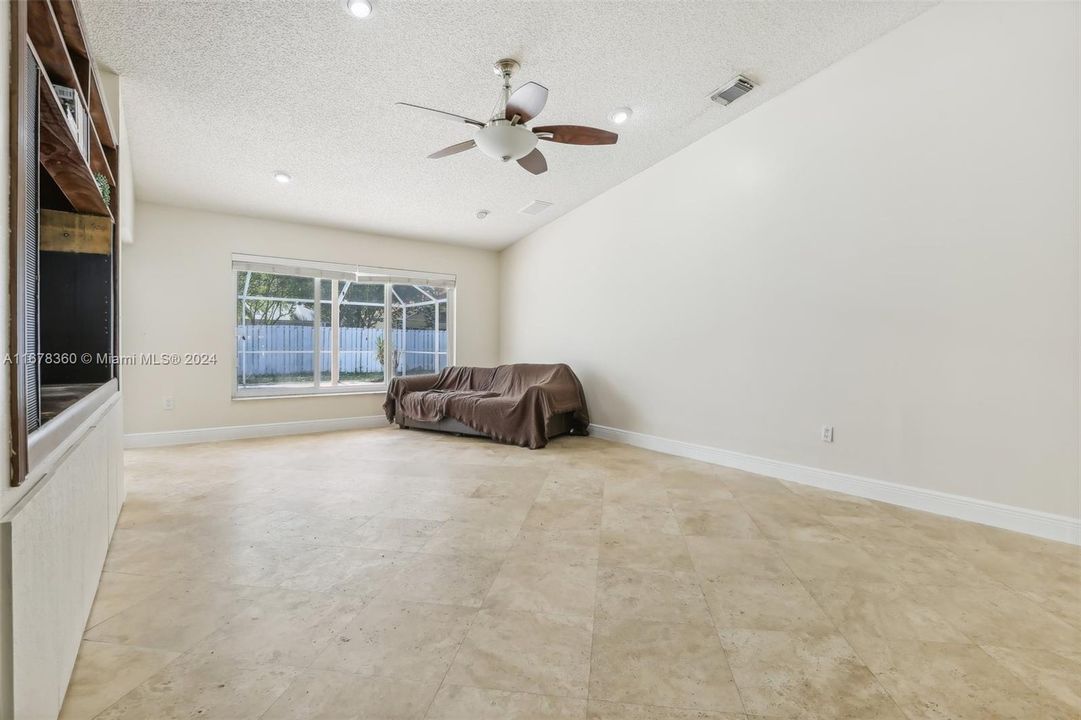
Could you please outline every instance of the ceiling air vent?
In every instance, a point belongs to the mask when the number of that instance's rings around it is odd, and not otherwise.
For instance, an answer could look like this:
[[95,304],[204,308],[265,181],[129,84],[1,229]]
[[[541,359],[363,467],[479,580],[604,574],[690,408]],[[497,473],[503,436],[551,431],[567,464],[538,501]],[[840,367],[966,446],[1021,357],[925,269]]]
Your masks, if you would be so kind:
[[537,215],[544,211],[548,208],[551,207],[553,203],[545,201],[536,200],[522,208],[519,212],[523,214]]
[[711,100],[723,106],[727,105],[751,91],[756,86],[744,76],[740,75],[710,95]]

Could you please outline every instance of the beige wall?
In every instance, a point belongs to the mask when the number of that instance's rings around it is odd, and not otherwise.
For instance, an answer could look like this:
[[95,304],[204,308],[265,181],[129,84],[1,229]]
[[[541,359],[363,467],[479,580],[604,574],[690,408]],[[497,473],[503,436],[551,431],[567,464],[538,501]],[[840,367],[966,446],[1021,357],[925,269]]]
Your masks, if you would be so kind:
[[[217,365],[210,367],[125,367],[122,372],[126,434],[376,415],[381,414],[382,394],[232,401],[235,304],[235,279],[230,267],[233,252],[458,274],[456,348],[458,363],[484,365],[496,362],[498,353],[498,256],[490,251],[405,240],[151,204],[137,204],[134,242],[124,247],[121,295],[123,353],[217,353]],[[175,410],[163,410],[163,397],[175,398]],[[280,190],[268,184],[268,193]]]
[[[1079,502],[1079,7],[1076,3],[967,4],[940,5],[768,103],[524,239],[502,253],[502,361],[567,361],[582,375],[595,423],[841,472],[1077,517]],[[835,425],[835,443],[820,442],[820,427]]]

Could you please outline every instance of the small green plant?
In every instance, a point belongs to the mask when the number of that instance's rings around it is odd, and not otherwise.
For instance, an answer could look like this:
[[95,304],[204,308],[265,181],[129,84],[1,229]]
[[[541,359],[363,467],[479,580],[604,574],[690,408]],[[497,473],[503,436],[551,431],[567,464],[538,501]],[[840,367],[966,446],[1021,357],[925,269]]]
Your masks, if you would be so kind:
[[104,202],[107,206],[111,204],[111,191],[112,189],[105,175],[101,173],[95,173],[94,178]]
[[[376,342],[376,356],[378,361],[381,366],[385,367],[387,363],[385,359],[385,343],[383,337],[379,337]],[[401,352],[396,348],[393,354],[394,363],[396,366]]]

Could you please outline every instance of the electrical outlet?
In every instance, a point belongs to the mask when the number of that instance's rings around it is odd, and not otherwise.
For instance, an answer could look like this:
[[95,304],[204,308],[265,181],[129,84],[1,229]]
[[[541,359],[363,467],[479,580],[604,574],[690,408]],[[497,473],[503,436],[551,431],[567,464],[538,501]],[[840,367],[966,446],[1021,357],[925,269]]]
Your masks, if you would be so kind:
[[834,428],[831,426],[822,426],[821,433],[821,438],[823,442],[829,443],[833,443]]
[[164,410],[169,411],[174,410],[174,398],[168,396],[163,398],[163,406]]

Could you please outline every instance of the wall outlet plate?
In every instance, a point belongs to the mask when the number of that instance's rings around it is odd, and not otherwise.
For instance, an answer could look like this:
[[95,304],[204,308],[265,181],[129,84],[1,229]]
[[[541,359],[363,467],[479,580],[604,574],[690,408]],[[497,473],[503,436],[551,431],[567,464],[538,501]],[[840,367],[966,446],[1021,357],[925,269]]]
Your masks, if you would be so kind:
[[822,426],[821,433],[821,437],[822,441],[828,443],[832,443],[833,441],[834,428],[831,426]]

